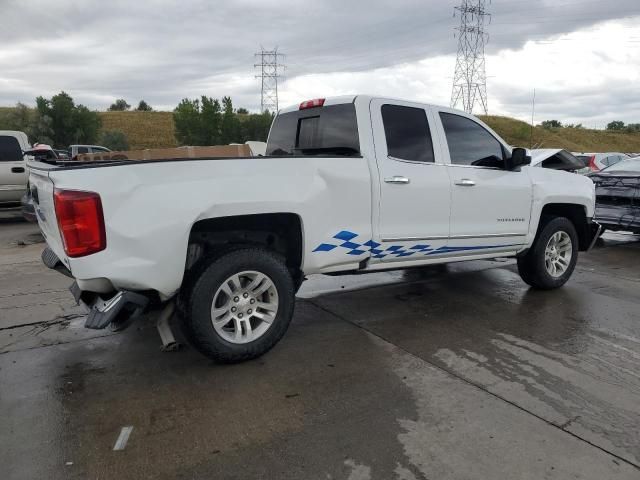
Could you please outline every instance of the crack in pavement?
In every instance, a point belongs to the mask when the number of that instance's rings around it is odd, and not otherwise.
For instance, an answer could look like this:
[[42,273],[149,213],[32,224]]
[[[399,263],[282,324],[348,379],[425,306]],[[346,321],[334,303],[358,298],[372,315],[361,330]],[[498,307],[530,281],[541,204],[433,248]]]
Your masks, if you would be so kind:
[[70,321],[74,319],[86,316],[85,314],[78,314],[72,313],[54,317],[53,319],[41,321],[31,322],[16,325],[12,325],[7,327],[0,327],[0,331],[4,331],[11,330],[19,328],[32,326],[36,327],[40,326],[45,327],[40,331],[43,331],[50,327],[54,325],[59,324]]
[[18,292],[10,294],[4,295],[0,295],[0,299],[12,298],[15,297],[31,295],[37,295],[45,293],[64,293],[69,291],[66,287],[61,289],[42,290],[31,292]]
[[88,341],[94,339],[98,339],[110,336],[116,335],[119,333],[109,331],[102,335],[98,335],[88,338],[83,338],[66,341],[60,341],[49,344],[42,345],[38,345],[30,347],[13,350],[0,351],[0,355],[8,355],[13,353],[33,350],[58,346]]
[[559,428],[564,430],[565,429],[571,425],[574,422],[581,418],[581,417],[582,416],[578,415],[572,418],[571,418],[562,424],[557,426],[559,427]]

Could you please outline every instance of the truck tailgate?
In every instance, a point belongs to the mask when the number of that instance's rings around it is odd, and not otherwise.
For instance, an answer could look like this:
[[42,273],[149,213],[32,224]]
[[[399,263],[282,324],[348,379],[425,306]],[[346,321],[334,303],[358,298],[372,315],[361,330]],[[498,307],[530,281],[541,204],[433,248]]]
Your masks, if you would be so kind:
[[53,193],[54,193],[54,185],[50,178],[47,171],[31,169],[29,180],[34,206],[40,229],[49,247],[68,268],[69,262],[66,256],[63,245],[56,218]]

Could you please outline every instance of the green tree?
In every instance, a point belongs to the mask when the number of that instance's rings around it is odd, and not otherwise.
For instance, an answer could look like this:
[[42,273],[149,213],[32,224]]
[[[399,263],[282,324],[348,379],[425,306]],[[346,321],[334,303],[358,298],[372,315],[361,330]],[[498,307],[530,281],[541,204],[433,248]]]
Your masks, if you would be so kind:
[[234,111],[231,97],[223,97],[222,102],[207,96],[203,96],[199,99],[183,99],[173,112],[176,140],[181,145],[216,145],[234,143],[243,143],[248,140],[266,141],[273,118],[272,114],[268,112],[258,114],[240,113],[240,109]]
[[248,110],[245,108],[241,107],[236,110],[236,113],[241,115],[245,115],[249,114]]
[[[90,110],[86,107],[82,105],[78,105],[75,110],[74,115],[75,131],[75,135],[73,139],[73,143],[93,143],[98,136],[101,125],[101,120],[97,113]],[[69,145],[65,143],[64,145]]]
[[8,114],[6,120],[6,129],[13,130],[22,131],[28,134],[34,122],[35,112],[24,104],[19,102]]
[[[27,133],[29,140],[33,143],[43,143],[51,145],[56,145],[53,139],[54,133],[53,135],[52,118],[37,111],[35,112],[34,121]],[[62,147],[66,148],[68,145]]]
[[562,126],[563,126],[561,122],[557,120],[548,120],[541,123],[542,127],[546,129],[558,128],[562,128]]
[[270,127],[273,120],[273,115],[269,112],[266,112],[258,114],[250,114],[240,122],[240,142],[244,142],[248,140],[265,141],[267,140]]
[[52,121],[49,116],[43,115],[36,109],[31,108],[19,102],[8,114],[3,125],[0,128],[4,129],[21,131],[26,133],[31,143],[38,143],[53,144],[53,138]]
[[99,143],[113,151],[124,151],[129,150],[129,144],[127,136],[122,131],[118,130],[106,130],[101,133]]
[[118,99],[109,107],[108,111],[125,111],[130,109],[131,107],[126,101],[125,99]]
[[200,130],[201,128],[203,145],[218,145],[221,141],[221,133],[222,119],[221,106],[219,101],[210,97],[202,96],[201,101]]
[[[95,143],[101,123],[98,114],[81,105],[75,105],[72,97],[63,91],[49,99],[39,96],[36,100],[38,114],[41,117],[39,121],[41,127],[46,130],[47,126],[50,128],[52,144],[58,148],[66,148],[69,144],[86,143]],[[45,133],[43,130],[40,134]]]
[[625,126],[624,122],[620,121],[612,121],[607,125],[606,129],[608,130],[615,131],[619,131],[624,130]]
[[238,142],[242,140],[239,136],[239,123],[236,115],[233,110],[233,105],[230,97],[227,96],[222,99],[223,110],[221,130],[221,143],[226,144]]
[[640,132],[640,123],[635,123],[631,124],[627,124],[625,128],[625,130],[629,133],[631,133]]
[[136,109],[138,111],[153,111],[153,109],[146,101],[142,100],[141,99]]
[[174,120],[176,141],[181,145],[202,145],[202,140],[200,114],[200,103],[198,99],[192,100],[185,98],[178,105],[174,110],[173,116]]

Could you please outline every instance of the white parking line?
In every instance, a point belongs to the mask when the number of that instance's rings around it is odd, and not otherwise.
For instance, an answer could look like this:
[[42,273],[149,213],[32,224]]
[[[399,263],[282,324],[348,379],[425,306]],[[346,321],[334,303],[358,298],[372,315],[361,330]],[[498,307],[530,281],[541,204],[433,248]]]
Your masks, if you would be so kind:
[[133,426],[122,427],[120,434],[114,446],[113,450],[115,451],[124,450],[130,435],[133,429]]

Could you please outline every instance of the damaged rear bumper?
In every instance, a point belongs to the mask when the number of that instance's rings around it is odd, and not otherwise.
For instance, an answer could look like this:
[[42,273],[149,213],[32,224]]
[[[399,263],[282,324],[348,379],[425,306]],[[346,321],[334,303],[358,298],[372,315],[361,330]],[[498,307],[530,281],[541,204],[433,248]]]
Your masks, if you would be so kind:
[[[85,306],[89,311],[85,324],[85,328],[96,329],[103,329],[110,325],[120,329],[126,327],[136,318],[145,312],[150,302],[149,296],[136,292],[124,290],[117,290],[108,294],[82,290],[76,280],[69,288],[77,304]],[[73,279],[71,271],[64,265],[51,249],[47,247],[42,254],[43,263],[48,267]]]
[[102,329],[112,324],[119,326],[127,324],[142,314],[146,309],[149,303],[149,298],[144,295],[135,292],[123,290],[118,291],[110,298],[103,298],[100,294],[81,290],[75,281],[69,289],[73,295],[76,303],[81,304],[88,308],[89,312],[85,325],[86,328],[95,329]]

